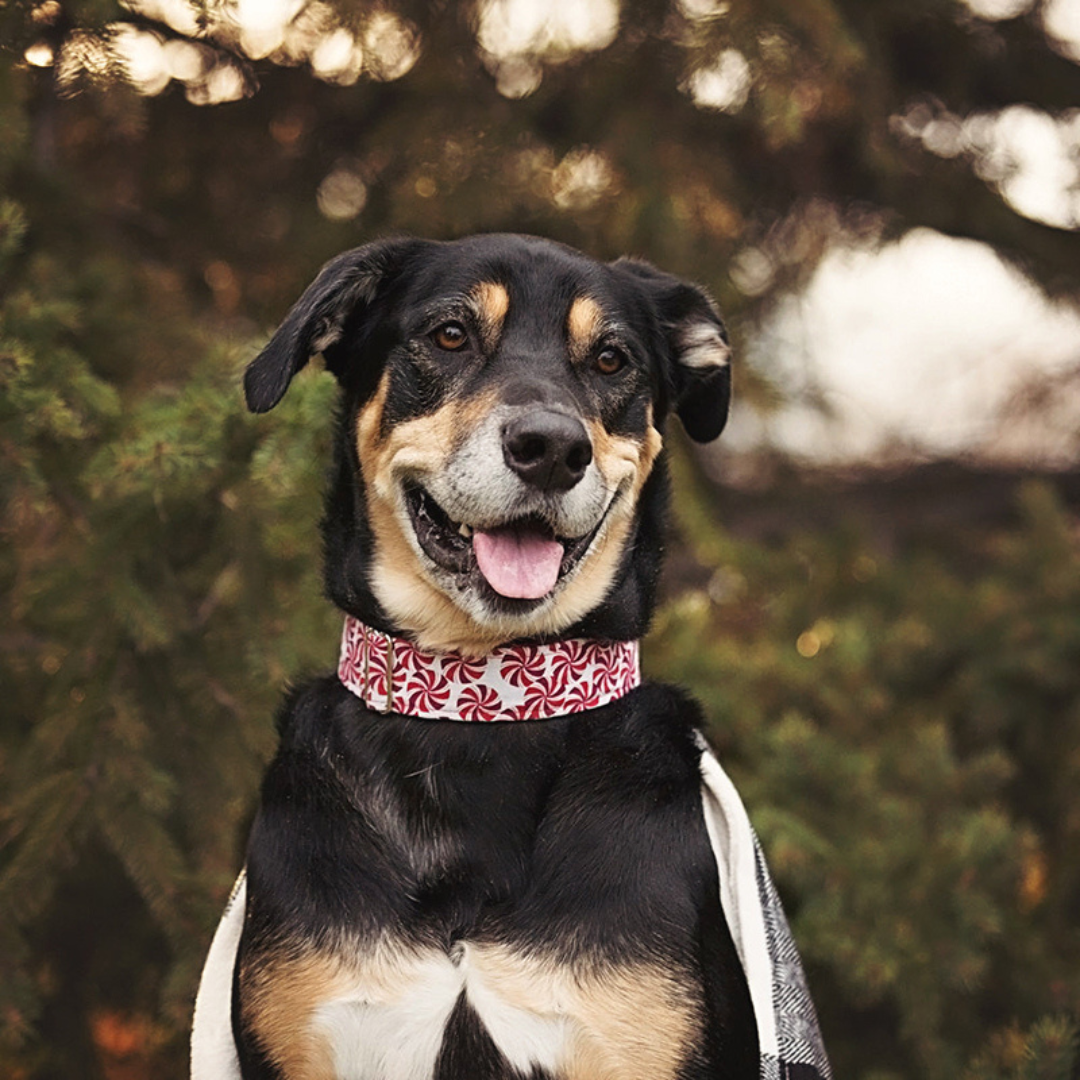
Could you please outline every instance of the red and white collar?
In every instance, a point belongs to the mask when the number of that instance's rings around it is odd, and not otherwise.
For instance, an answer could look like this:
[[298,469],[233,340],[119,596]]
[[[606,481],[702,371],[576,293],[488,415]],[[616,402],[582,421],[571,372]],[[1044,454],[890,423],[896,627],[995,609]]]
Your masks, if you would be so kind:
[[482,658],[424,651],[405,639],[372,629],[351,616],[346,616],[338,672],[339,680],[373,710],[429,719],[496,721],[545,719],[595,708],[616,700],[640,684],[639,643],[572,639],[545,644],[501,646]]

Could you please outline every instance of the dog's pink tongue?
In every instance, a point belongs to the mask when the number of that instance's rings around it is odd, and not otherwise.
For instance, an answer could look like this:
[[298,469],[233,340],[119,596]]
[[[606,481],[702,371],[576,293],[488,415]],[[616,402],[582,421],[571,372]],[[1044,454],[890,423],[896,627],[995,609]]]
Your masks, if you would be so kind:
[[489,531],[475,531],[473,535],[473,547],[481,573],[494,590],[505,597],[523,599],[538,599],[547,595],[555,586],[564,552],[562,544],[533,531],[508,528]]

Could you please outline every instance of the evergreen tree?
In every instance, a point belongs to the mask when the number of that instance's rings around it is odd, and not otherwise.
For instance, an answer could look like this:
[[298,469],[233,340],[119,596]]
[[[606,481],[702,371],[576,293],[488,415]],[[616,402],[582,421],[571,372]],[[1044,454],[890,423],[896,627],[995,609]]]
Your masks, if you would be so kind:
[[[736,542],[717,525],[701,496],[680,498],[680,518],[701,566],[712,570],[705,588],[682,594],[663,611],[645,654],[655,671],[693,687],[715,719],[714,737],[745,797],[789,906],[828,1031],[853,1026],[858,1041],[830,1043],[838,1075],[956,1077],[992,1030],[1018,1045],[1010,1022],[1036,1026],[1026,1044],[1036,1068],[1065,1069],[1076,1060],[1075,1025],[1052,1018],[1076,1015],[1080,991],[1080,895],[1077,768],[1080,757],[1080,564],[1075,515],[1063,509],[1050,487],[1038,485],[1023,491],[1022,524],[1012,532],[957,541],[948,556],[923,548],[890,560],[848,531],[797,538],[777,552]],[[975,1059],[970,1075],[983,1076],[992,1054]]]
[[[224,3],[194,3],[188,23],[102,0],[28,1],[0,6],[0,618],[0,1073],[23,1077],[184,1075],[186,1030],[199,963],[241,856],[281,686],[333,662],[339,619],[321,597],[317,518],[335,390],[328,376],[306,372],[269,424],[244,413],[236,374],[324,257],[390,229],[440,236],[496,227],[541,232],[605,255],[639,253],[709,285],[744,328],[770,296],[802,280],[839,229],[887,237],[919,224],[988,241],[1062,292],[1077,286],[1078,234],[1023,219],[1002,200],[979,145],[936,157],[909,114],[913,103],[946,120],[1031,101],[1053,112],[1075,105],[1078,67],[1042,34],[1038,11],[990,24],[952,0],[782,0],[769,6],[627,0],[609,41],[588,49],[548,43],[502,58],[477,46],[481,4],[313,5],[296,17],[310,43],[254,59]],[[738,540],[723,528],[724,495],[706,486],[685,450],[677,452],[679,552],[692,557],[686,587],[665,605],[645,654],[654,674],[683,682],[706,703],[715,737],[765,843],[807,960],[839,1077],[1062,1078],[1076,1071],[1080,985],[1080,585],[1077,517],[1052,484],[1026,488],[1014,523],[886,553],[847,521],[770,546]],[[154,97],[123,81],[122,43],[134,32],[170,50],[173,82]],[[691,98],[695,71],[713,72],[734,50],[753,76],[741,107],[699,108]],[[344,28],[365,47],[364,73],[312,76],[313,44]],[[751,252],[766,275],[744,293],[727,272]],[[780,391],[744,367],[739,391],[763,401]],[[249,96],[200,107],[224,86]]]

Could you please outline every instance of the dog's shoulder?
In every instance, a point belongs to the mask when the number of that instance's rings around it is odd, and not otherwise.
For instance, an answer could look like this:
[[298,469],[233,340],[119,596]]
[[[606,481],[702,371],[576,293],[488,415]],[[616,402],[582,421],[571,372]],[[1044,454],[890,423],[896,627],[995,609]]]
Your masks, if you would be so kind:
[[699,764],[701,749],[699,732],[704,722],[702,711],[696,700],[679,688],[667,683],[648,681],[611,706],[605,724],[592,724],[586,721],[575,726],[580,737],[601,739],[612,751],[626,758],[622,764],[653,784],[700,779]]
[[280,749],[294,749],[312,745],[327,734],[331,726],[357,712],[360,703],[344,686],[336,674],[327,674],[306,680],[290,687],[283,696],[276,715],[275,722]]
[[576,718],[569,727],[559,786],[551,801],[573,806],[574,820],[579,823],[591,818],[597,828],[643,831],[657,838],[667,836],[671,842],[670,859],[697,862],[707,848],[701,828],[701,712],[696,703],[676,687],[648,682],[596,715]]
[[[610,706],[570,718],[498,725],[503,745],[513,741],[515,753],[531,747],[550,756],[557,744],[564,768],[579,767],[603,773],[638,791],[700,787],[703,715],[697,701],[677,686],[648,680],[637,689]],[[478,745],[490,741],[492,731],[453,724],[415,720],[407,717],[387,718],[368,709],[332,674],[294,687],[285,697],[277,713],[278,759],[311,758],[331,765],[335,756],[362,754],[376,756],[398,753],[402,744],[438,748],[443,757],[450,745],[470,742],[475,734]]]

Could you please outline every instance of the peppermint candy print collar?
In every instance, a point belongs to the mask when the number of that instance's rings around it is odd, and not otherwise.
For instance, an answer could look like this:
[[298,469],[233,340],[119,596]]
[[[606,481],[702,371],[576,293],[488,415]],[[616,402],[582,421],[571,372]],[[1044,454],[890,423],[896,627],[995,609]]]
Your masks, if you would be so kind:
[[345,617],[338,674],[340,681],[375,711],[422,718],[468,721],[501,721],[545,719],[591,709],[610,703],[640,685],[639,643],[574,639],[543,644],[502,646],[483,657],[468,657],[455,653],[436,653],[422,650],[404,638],[370,628],[352,616]]

